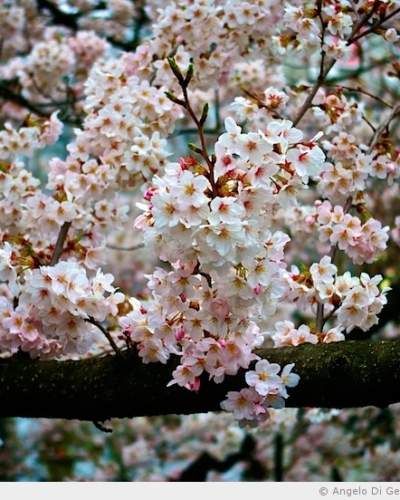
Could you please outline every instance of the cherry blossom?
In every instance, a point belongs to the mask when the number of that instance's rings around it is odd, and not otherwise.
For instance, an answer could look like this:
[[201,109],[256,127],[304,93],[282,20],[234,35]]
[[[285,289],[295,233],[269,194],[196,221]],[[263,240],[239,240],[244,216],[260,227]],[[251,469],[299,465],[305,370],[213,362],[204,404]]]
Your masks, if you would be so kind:
[[[50,26],[58,5],[44,10],[30,2],[12,2],[0,6],[3,25],[0,77],[2,101],[0,140],[0,278],[5,291],[0,301],[0,353],[13,354],[21,350],[41,359],[80,357],[97,348],[100,334],[117,355],[126,347],[145,363],[166,363],[172,357],[178,358],[170,383],[198,392],[204,375],[217,384],[243,370],[247,387],[229,393],[221,405],[243,424],[260,425],[269,417],[269,408],[283,407],[291,389],[300,383],[293,364],[283,367],[260,358],[258,349],[269,341],[275,348],[341,341],[356,328],[366,331],[379,322],[377,317],[386,303],[391,276],[382,276],[374,269],[399,241],[399,214],[387,214],[380,202],[391,187],[391,201],[396,200],[400,163],[394,124],[399,108],[389,90],[400,74],[396,62],[387,67],[384,80],[377,82],[375,53],[393,56],[398,35],[396,2],[249,2],[233,0],[150,2],[143,9],[146,26],[134,26],[140,11],[126,0],[107,1],[100,14],[91,2],[76,0],[57,17],[71,21]],[[135,292],[123,289],[120,273],[131,272],[135,283],[132,260],[122,258],[119,271],[115,252],[135,251],[144,244],[142,283]],[[343,75],[354,65],[357,70],[370,67],[371,83],[361,75],[354,88]],[[295,84],[288,68],[297,63],[304,78]],[[372,264],[357,273],[353,266]],[[113,245],[120,239],[133,245]],[[370,38],[379,50],[370,50]],[[382,86],[383,96],[374,94]]]

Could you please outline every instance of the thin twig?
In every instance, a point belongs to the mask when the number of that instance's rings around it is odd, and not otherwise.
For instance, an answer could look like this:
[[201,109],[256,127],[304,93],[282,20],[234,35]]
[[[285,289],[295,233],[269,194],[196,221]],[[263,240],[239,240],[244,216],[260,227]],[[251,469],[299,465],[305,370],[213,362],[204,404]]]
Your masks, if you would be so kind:
[[350,70],[345,68],[340,68],[340,74],[334,77],[329,78],[325,82],[326,85],[347,80],[356,79],[366,73],[368,73],[372,70],[379,68],[381,66],[387,65],[394,62],[398,60],[398,56],[393,55],[392,56],[384,58],[378,61],[374,61],[373,63],[366,66],[361,66],[354,70]]
[[379,97],[367,91],[366,91],[359,86],[357,87],[346,86],[338,84],[334,84],[326,83],[325,81],[325,86],[330,87],[347,90],[350,92],[358,92],[368,96],[384,105],[385,106],[393,109],[393,105],[390,104],[385,101]]
[[29,101],[21,95],[14,92],[9,88],[5,84],[9,82],[0,81],[0,97],[4,99],[5,101],[9,101],[14,103],[20,106],[25,108],[39,116],[48,117],[48,112],[41,109],[37,106]]
[[363,114],[362,117],[363,120],[372,130],[374,132],[376,131],[376,127],[369,121],[367,117]]
[[367,154],[370,154],[374,148],[378,141],[381,135],[383,134],[390,124],[391,121],[399,114],[400,114],[400,101],[393,109],[389,116],[384,121],[376,130],[373,137],[367,152]]
[[354,1],[355,0],[350,0],[351,5],[353,9],[354,14],[357,18],[359,21],[360,17],[360,14],[358,12],[357,7]]
[[310,107],[315,96],[320,88],[324,82],[325,78],[336,62],[336,59],[329,59],[326,64],[325,70],[321,74],[321,70],[318,77],[311,90],[299,111],[293,121],[293,127],[297,126],[300,121]]
[[106,247],[113,250],[124,251],[135,251],[139,249],[144,248],[144,244],[143,243],[129,247],[121,247],[109,244],[106,245]]
[[214,195],[217,191],[214,176],[214,165],[210,158],[208,153],[206,139],[204,131],[204,125],[205,123],[198,119],[196,115],[191,106],[190,101],[188,94],[188,83],[184,82],[181,78],[178,78],[178,81],[182,89],[184,100],[182,104],[184,108],[189,114],[195,124],[197,128],[201,144],[201,154],[203,158],[206,162],[208,166],[209,170],[209,179]]
[[207,146],[204,132],[204,128],[198,119],[191,106],[186,86],[182,86],[183,93],[185,102],[185,108],[188,112],[195,124],[198,130],[199,135],[202,148],[203,156],[211,172],[213,170],[213,166],[210,160],[207,150]]
[[122,352],[120,350],[111,336],[107,329],[103,327],[103,325],[93,318],[91,317],[86,319],[85,320],[85,321],[97,327],[104,335],[106,337],[112,348],[118,357],[123,358]]
[[50,266],[54,266],[57,263],[63,252],[63,246],[68,233],[68,231],[71,225],[71,222],[64,222],[60,230],[54,251],[52,257],[50,261]]
[[248,90],[242,86],[240,86],[241,90],[249,97],[255,101],[260,109],[264,108],[265,109],[270,112],[273,116],[273,118],[277,118],[282,120],[286,119],[270,106],[266,105],[256,94]]
[[356,34],[361,28],[373,15],[379,7],[381,3],[380,0],[375,0],[375,2],[372,7],[370,11],[366,12],[363,16],[359,18],[357,22],[353,28],[347,40],[347,44],[353,43],[355,41],[353,37],[356,35]]
[[386,21],[395,16],[400,12],[400,7],[399,7],[383,19],[380,20],[376,23],[370,28],[356,36],[350,41],[347,42],[348,45],[375,31],[378,28],[383,25]]
[[[196,128],[186,128],[177,131],[172,134],[171,133],[171,137],[176,137],[178,136],[191,134],[196,135],[198,134],[198,129]],[[215,127],[211,129],[203,129],[203,131],[205,135],[220,135],[220,125],[217,127]]]

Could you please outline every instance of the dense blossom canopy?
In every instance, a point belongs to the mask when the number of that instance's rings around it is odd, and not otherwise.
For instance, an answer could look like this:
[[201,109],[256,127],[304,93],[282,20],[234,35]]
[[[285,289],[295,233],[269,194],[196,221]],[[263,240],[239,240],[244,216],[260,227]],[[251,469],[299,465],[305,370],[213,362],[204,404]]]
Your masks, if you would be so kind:
[[[345,341],[348,334],[367,332],[377,325],[391,288],[399,281],[396,254],[400,240],[399,180],[400,176],[399,131],[400,98],[399,33],[400,3],[396,0],[328,0],[304,1],[174,0],[168,1],[0,0],[0,220],[0,354],[6,358],[22,352],[39,361],[77,359],[106,353],[111,348],[117,357],[128,350],[134,362],[166,364],[173,356],[179,359],[165,391],[174,384],[198,393],[205,376],[217,385],[245,369],[243,389],[228,392],[220,407],[233,413],[242,425],[258,426],[269,418],[271,408],[280,409],[300,381],[294,362],[283,366],[260,357],[258,349]],[[394,326],[386,334],[397,335]]]

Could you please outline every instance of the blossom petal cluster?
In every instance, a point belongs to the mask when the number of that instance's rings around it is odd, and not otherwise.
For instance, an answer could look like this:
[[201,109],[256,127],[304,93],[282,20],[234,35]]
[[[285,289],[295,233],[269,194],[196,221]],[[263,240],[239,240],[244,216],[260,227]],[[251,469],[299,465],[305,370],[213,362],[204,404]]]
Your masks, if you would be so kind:
[[348,255],[352,259],[355,264],[371,263],[377,258],[382,251],[386,249],[386,244],[389,238],[388,234],[389,230],[388,226],[383,227],[379,221],[371,217],[363,224],[359,218],[347,213],[346,215],[341,206],[332,207],[329,201],[326,200],[318,206],[317,210],[318,214],[317,221],[320,225],[319,229],[320,235],[320,241],[329,241],[332,246],[336,245]]
[[387,287],[379,288],[378,286],[383,280],[381,274],[371,277],[365,272],[361,273],[360,277],[353,276],[348,271],[341,275],[337,273],[338,269],[331,261],[330,256],[324,256],[320,262],[312,265],[308,271],[301,272],[295,267],[284,276],[288,281],[290,291],[288,293],[287,298],[297,303],[299,308],[303,311],[310,310],[316,313],[317,305],[323,304],[326,316],[337,321],[336,326],[330,328],[325,332],[312,332],[307,325],[301,325],[297,330],[291,321],[278,322],[275,327],[276,331],[271,335],[276,347],[294,345],[305,342],[317,343],[344,340],[343,331],[349,332],[357,327],[364,331],[368,330],[374,325],[378,323],[378,315],[387,301],[386,295],[391,289]]
[[221,135],[215,145],[215,160],[207,165],[190,158],[166,165],[163,177],[154,176],[153,184],[145,194],[146,204],[139,205],[145,212],[135,221],[135,228],[144,232],[145,245],[163,260],[171,263],[174,270],[167,272],[160,268],[150,276],[148,286],[152,293],[152,299],[145,313],[136,303],[133,311],[119,321],[132,341],[136,342],[139,354],[145,362],[156,361],[166,362],[171,353],[181,356],[181,363],[173,373],[172,382],[196,391],[199,387],[201,374],[205,372],[218,383],[227,375],[235,375],[240,368],[248,368],[250,362],[257,359],[253,349],[262,344],[263,338],[254,318],[269,318],[275,311],[285,292],[283,251],[290,238],[281,231],[271,231],[272,214],[277,207],[284,208],[296,202],[296,189],[288,189],[289,185],[297,185],[298,190],[304,189],[309,179],[318,175],[324,156],[315,142],[301,143],[303,136],[289,121],[270,122],[262,132],[244,134],[232,117],[225,120],[226,132]]
[[256,369],[247,371],[245,378],[249,388],[245,388],[240,391],[229,391],[227,395],[227,399],[221,403],[221,407],[226,410],[232,412],[242,426],[247,425],[254,427],[267,420],[270,416],[267,408],[270,407],[277,409],[284,407],[284,399],[288,397],[287,388],[291,388],[297,386],[300,377],[292,371],[294,363],[285,366],[280,374],[281,368],[278,364],[269,362],[263,359],[257,362],[254,367]]
[[[83,267],[74,262],[61,261],[53,266],[44,266],[23,272],[17,278],[15,268],[12,263],[12,258],[6,262],[7,253],[2,251],[2,279],[7,278],[6,274],[14,273],[9,279],[13,284],[14,297],[1,296],[0,313],[0,345],[2,350],[6,350],[13,354],[19,350],[29,353],[31,357],[50,358],[58,358],[68,354],[83,354],[91,348],[95,340],[94,329],[87,320],[101,322],[110,316],[115,316],[118,311],[118,304],[125,300],[124,294],[118,292],[111,284],[114,279],[112,275],[103,273],[99,270],[90,278]],[[19,305],[14,306],[15,299]]]

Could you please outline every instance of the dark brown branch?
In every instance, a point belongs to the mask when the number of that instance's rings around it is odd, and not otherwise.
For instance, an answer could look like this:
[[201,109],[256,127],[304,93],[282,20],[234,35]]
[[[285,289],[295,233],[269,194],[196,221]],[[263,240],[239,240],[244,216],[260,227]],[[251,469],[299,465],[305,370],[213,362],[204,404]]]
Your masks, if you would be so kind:
[[226,472],[238,462],[246,462],[246,467],[245,474],[247,480],[259,480],[267,478],[267,471],[261,462],[257,458],[257,451],[256,442],[253,436],[247,435],[244,439],[238,452],[227,455],[224,460],[217,459],[205,451],[192,463],[183,471],[177,481],[191,481],[202,482],[206,481],[207,475],[209,471],[214,470],[220,472]]
[[10,89],[8,85],[15,83],[15,82],[4,81],[0,81],[0,97],[6,102],[11,102],[25,108],[33,113],[37,114],[36,115],[45,117],[49,116],[49,112],[44,109],[38,105],[35,104],[24,98],[21,94],[17,93]]
[[379,28],[386,22],[393,17],[395,17],[400,11],[400,7],[391,12],[388,16],[387,16],[383,18],[378,21],[368,29],[356,36],[354,36],[348,44],[353,43],[363,37],[369,34],[374,32]]
[[59,9],[57,5],[48,0],[37,0],[37,5],[40,11],[44,10],[51,14],[52,20],[52,24],[58,25],[62,25],[71,29],[75,32],[78,28],[78,20],[81,15],[80,13],[71,13],[65,12]]
[[60,231],[55,247],[50,263],[51,266],[55,265],[58,261],[62,254],[64,250],[63,248],[66,237],[67,237],[68,231],[71,225],[71,222],[64,222],[61,228],[60,227]]
[[[245,386],[243,371],[234,377],[229,377],[221,384],[210,383],[207,376],[203,378],[199,392],[194,393],[178,386],[166,387],[179,360],[174,357],[165,365],[158,363],[144,364],[137,358],[125,353],[122,360],[113,355],[81,361],[43,361],[31,360],[21,354],[0,362],[0,417],[40,417],[103,421],[112,418],[174,414],[189,414],[220,410],[220,404],[229,390],[239,390]],[[259,351],[260,356],[283,365],[295,363],[294,371],[302,377],[298,386],[290,390],[290,396],[287,401],[287,407],[310,407],[341,408],[371,406],[385,407],[400,400],[400,340],[372,341],[348,341],[331,344],[310,345],[306,344],[295,348],[267,349]]]

